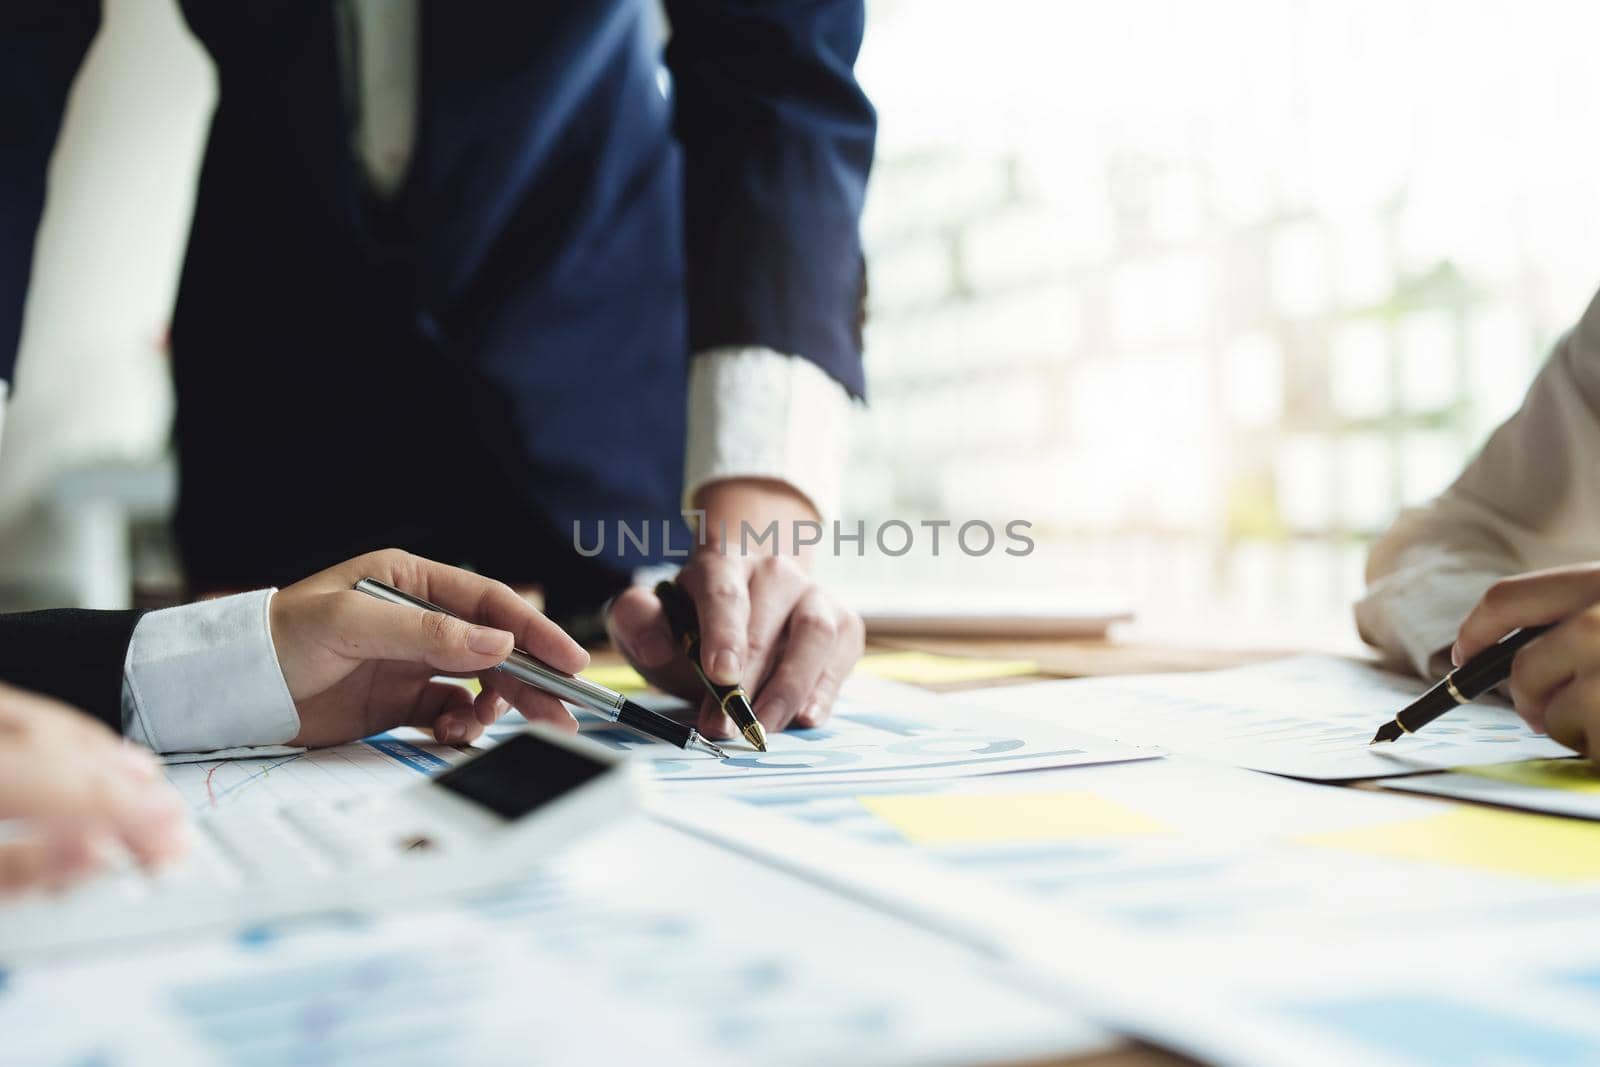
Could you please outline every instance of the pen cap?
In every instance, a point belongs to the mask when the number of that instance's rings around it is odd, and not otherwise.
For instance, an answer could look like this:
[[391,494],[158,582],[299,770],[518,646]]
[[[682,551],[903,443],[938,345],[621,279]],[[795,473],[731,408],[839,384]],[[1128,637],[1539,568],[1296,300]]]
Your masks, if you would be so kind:
[[661,581],[655,587],[655,592],[660,602],[675,640],[681,644],[698,635],[699,629],[697,610],[693,601],[685,591],[673,581]]

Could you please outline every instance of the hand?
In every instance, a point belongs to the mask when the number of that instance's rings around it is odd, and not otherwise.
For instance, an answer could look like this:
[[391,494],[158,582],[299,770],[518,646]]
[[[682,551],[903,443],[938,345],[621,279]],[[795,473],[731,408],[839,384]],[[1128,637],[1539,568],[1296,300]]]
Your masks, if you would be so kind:
[[1578,752],[1590,755],[1590,736],[1600,738],[1600,564],[1585,564],[1524,574],[1495,583],[1464,620],[1451,659],[1457,666],[1515,629],[1554,622],[1561,624],[1524,647],[1514,658],[1509,689],[1515,707],[1530,726]]
[[[696,603],[702,631],[702,664],[709,678],[721,684],[742,683],[751,694],[758,718],[768,731],[820,726],[831,714],[839,689],[863,650],[864,628],[859,617],[824,591],[809,574],[809,554],[795,555],[792,540],[795,521],[816,521],[817,516],[804,497],[782,483],[737,478],[705,487],[696,503],[706,511],[707,544],[698,548],[677,578]],[[707,694],[678,649],[653,590],[636,586],[615,598],[606,624],[613,643],[652,684],[700,704],[698,729],[711,739],[735,736],[735,726]],[[776,520],[780,542],[741,545],[740,520],[759,533]],[[727,545],[718,541],[725,522]]]
[[[559,700],[493,669],[518,645],[558,670],[576,673],[588,665],[588,654],[564,632],[504,584],[394,549],[361,556],[280,590],[271,600],[271,631],[283,674],[301,719],[294,745],[321,746],[352,741],[402,724],[431,729],[439,740],[454,744],[473,740],[511,706],[533,718],[575,731],[577,723]],[[371,577],[445,608],[462,618],[390,604],[353,589],[361,577]],[[484,687],[476,698],[463,686],[432,680],[440,675],[476,676]]]
[[0,841],[0,895],[32,888],[59,889],[94,872],[101,865],[107,842],[118,843],[142,863],[152,866],[181,855],[188,845],[187,822],[181,798],[163,779],[156,761],[147,751],[127,744],[95,719],[52,700],[0,684],[0,819],[23,819],[27,830],[21,837]]

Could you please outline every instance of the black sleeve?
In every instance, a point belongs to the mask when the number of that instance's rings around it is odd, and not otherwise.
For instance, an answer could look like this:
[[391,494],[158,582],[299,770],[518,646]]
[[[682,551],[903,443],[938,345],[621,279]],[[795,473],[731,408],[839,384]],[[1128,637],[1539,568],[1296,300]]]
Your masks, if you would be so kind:
[[12,381],[36,233],[44,204],[46,172],[63,116],[69,90],[100,22],[100,0],[0,0],[0,380]]
[[135,611],[62,610],[0,615],[0,681],[55,698],[97,717],[120,735],[122,731],[121,700],[124,666],[132,634],[142,613]]
[[856,396],[864,394],[861,332],[865,314],[865,271],[859,225],[875,145],[876,113],[853,75],[865,21],[863,0],[666,0],[671,34],[665,57],[672,74],[676,132],[684,155],[690,343],[693,352],[726,345],[757,345],[812,361]]

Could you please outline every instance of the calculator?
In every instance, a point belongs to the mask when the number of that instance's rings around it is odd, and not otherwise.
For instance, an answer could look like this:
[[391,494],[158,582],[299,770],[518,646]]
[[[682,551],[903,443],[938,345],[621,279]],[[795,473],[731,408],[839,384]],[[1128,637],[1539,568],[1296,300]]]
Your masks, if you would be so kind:
[[492,887],[517,880],[567,842],[640,809],[643,786],[639,772],[619,754],[597,743],[533,724],[421,784],[383,796],[279,807],[222,809],[197,820],[190,853],[175,864],[150,873],[127,864],[58,894],[35,893],[0,902],[0,964],[183,931],[241,926],[325,914],[355,913]]

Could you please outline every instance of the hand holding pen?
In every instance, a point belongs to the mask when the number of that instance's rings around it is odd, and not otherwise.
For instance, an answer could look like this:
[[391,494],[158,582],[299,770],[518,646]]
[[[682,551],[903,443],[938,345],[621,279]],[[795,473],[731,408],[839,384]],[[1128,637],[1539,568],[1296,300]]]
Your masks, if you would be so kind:
[[[573,704],[611,721],[680,748],[722,758],[727,754],[722,749],[701,737],[695,729],[629,700],[624,696],[579,675],[557,669],[515,646],[503,660],[484,673],[487,678],[502,677],[512,679],[537,693]],[[456,618],[443,608],[368,576],[354,583],[354,590],[394,606],[434,613],[449,618]]]
[[[828,720],[841,687],[863,650],[864,630],[860,617],[828,592],[784,543],[741,556],[737,520],[730,521],[726,553],[712,543],[695,550],[675,580],[694,604],[701,630],[700,670],[716,686],[741,686],[751,699],[760,724],[768,737],[789,727],[812,728]],[[652,588],[641,584],[618,594],[607,615],[607,630],[615,645],[644,677],[661,689],[700,704],[699,728],[708,738],[737,737],[742,733],[690,664],[670,627],[659,599]],[[764,529],[768,512],[755,513],[754,529]],[[716,501],[700,497],[714,517]],[[780,522],[780,542],[790,528]]]
[[[1457,668],[1448,680],[1468,701],[1508,680],[1513,706],[1532,728],[1585,755],[1600,739],[1600,564],[1587,564],[1528,573],[1499,581],[1486,592],[1462,624],[1451,657]],[[1435,689],[1446,691],[1448,708],[1458,702],[1442,681]],[[1399,716],[1409,726],[1406,711]]]
[[759,751],[766,752],[768,748],[766,733],[756,715],[748,695],[740,684],[722,685],[709,678],[702,667],[702,640],[697,612],[693,600],[673,581],[661,581],[655,588],[674,638],[711,698],[736,726],[745,739]]

